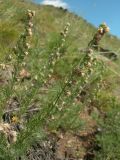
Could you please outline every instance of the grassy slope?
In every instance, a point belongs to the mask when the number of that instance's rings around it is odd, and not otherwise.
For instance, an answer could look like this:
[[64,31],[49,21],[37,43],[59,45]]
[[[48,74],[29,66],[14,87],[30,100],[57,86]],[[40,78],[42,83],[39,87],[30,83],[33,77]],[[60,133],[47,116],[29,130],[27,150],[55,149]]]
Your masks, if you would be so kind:
[[[49,41],[49,38],[56,32],[60,32],[60,31],[64,26],[66,22],[70,22],[71,24],[71,30],[69,34],[70,38],[70,41],[76,49],[86,47],[89,41],[92,37],[95,32],[95,28],[90,24],[86,22],[83,18],[77,16],[72,13],[70,13],[61,9],[55,8],[53,7],[36,5],[31,3],[31,4],[20,1],[19,2],[14,0],[13,1],[9,1],[5,0],[5,1],[1,2],[0,9],[0,32],[1,36],[0,42],[1,54],[6,54],[3,51],[9,47],[12,47],[21,32],[22,28],[23,30],[23,25],[22,21],[24,21],[24,16],[26,9],[30,8],[28,9],[36,10],[35,25],[35,39],[37,39],[39,46],[43,45],[45,46],[46,45],[46,41]],[[116,52],[119,48],[120,41],[115,37],[110,35],[106,35],[101,44],[107,48],[112,49]]]
[[[70,22],[71,24],[68,41],[69,46],[68,48],[69,56],[74,55],[77,53],[79,53],[79,49],[84,48],[86,47],[88,43],[92,38],[95,32],[95,28],[90,24],[86,22],[83,18],[77,16],[72,13],[70,13],[61,9],[56,8],[48,6],[44,6],[36,5],[32,3],[26,3],[22,1],[19,1],[19,2],[15,0],[11,1],[6,0],[1,2],[0,9],[0,51],[1,49],[0,56],[2,60],[5,55],[7,55],[10,53],[10,49],[15,45],[16,41],[23,30],[24,28],[24,16],[27,9],[31,9],[36,11],[36,16],[34,20],[35,25],[34,30],[34,36],[33,45],[36,49],[37,50],[41,50],[41,48],[45,48],[48,45],[49,41],[55,37],[57,33],[58,33],[62,30],[66,23],[66,22]],[[119,50],[120,40],[118,39],[114,36],[110,35],[106,35],[101,42],[101,46],[117,52],[119,55]],[[119,72],[119,66],[117,68],[116,64],[115,64],[111,62],[108,67],[115,71]],[[113,79],[112,83],[116,83],[117,79],[117,73],[113,73],[113,75],[114,79]],[[116,62],[118,66],[119,64],[119,60]],[[115,87],[118,87],[119,83],[118,85]]]
[[[66,55],[61,63],[61,67],[57,66],[56,72],[63,76],[69,71],[71,67],[71,63],[76,56],[77,59],[80,55],[79,50],[85,48],[90,40],[91,40],[96,30],[92,25],[88,23],[82,18],[61,9],[56,8],[48,6],[42,6],[36,5],[32,3],[27,3],[22,1],[14,0],[5,0],[0,3],[0,51],[1,63],[4,62],[5,57],[10,54],[11,50],[14,46],[21,33],[24,29],[24,16],[27,9],[36,10],[36,15],[34,21],[34,25],[33,49],[29,58],[27,62],[29,71],[31,72],[33,76],[37,75],[39,70],[44,63],[44,58],[43,53],[49,54],[49,50],[52,45],[50,42],[55,40],[60,31],[64,28],[66,22],[70,22],[71,24],[69,33],[66,44],[67,46],[67,51]],[[107,65],[110,70],[108,72],[105,78],[109,85],[105,93],[101,96],[102,100],[106,99],[106,93],[111,97],[112,93],[120,99],[119,94],[119,83],[120,85],[119,76],[119,63],[120,65],[119,58],[115,63],[109,60],[104,57],[100,56],[100,57]],[[115,37],[111,35],[106,35],[101,42],[101,45],[107,48],[115,51],[119,51],[120,40]],[[23,96],[24,98],[21,105],[24,105],[25,102],[28,103],[26,99],[29,94],[25,95],[24,88],[27,84],[29,86],[25,81],[23,87],[21,90],[19,84],[17,91],[12,96],[16,94],[21,100]],[[49,90],[48,98],[44,103],[48,102],[50,98],[56,94],[50,91]],[[4,107],[2,103],[4,101],[4,97],[1,97],[0,105]],[[56,84],[53,89],[57,90],[60,87]],[[109,107],[109,103],[104,106],[104,101],[101,107]],[[38,97],[38,99],[42,100],[42,98]],[[97,55],[100,53],[96,53]],[[109,90],[109,95],[108,93]]]

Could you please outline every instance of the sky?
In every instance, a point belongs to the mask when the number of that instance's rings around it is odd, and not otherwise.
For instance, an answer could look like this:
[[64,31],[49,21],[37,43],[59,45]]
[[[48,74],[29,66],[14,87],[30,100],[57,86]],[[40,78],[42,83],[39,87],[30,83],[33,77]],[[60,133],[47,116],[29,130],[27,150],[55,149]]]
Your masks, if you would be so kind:
[[71,11],[81,16],[89,22],[93,24],[93,25],[97,27],[100,23],[104,22],[108,23],[107,24],[110,28],[110,32],[114,35],[116,35],[119,39],[120,37],[120,19],[119,21],[120,15],[120,0],[34,0],[37,2],[44,5],[53,5],[57,7],[61,7],[66,8]]

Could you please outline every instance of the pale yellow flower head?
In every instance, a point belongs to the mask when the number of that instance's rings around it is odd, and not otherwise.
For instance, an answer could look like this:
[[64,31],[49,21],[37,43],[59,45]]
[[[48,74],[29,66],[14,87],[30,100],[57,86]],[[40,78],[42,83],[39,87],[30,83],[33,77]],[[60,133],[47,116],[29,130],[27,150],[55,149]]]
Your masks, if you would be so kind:
[[101,30],[101,27],[105,33],[109,32],[110,30],[110,29],[104,21],[99,27],[98,30]]

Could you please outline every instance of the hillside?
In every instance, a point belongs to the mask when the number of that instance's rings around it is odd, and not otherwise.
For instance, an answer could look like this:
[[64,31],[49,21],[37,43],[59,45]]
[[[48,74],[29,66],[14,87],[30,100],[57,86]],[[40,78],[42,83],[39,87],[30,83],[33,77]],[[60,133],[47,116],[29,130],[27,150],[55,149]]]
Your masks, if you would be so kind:
[[[69,41],[73,43],[74,42],[73,46],[76,46],[73,48],[77,48],[77,49],[86,47],[86,46],[93,36],[95,32],[95,28],[90,24],[86,22],[83,18],[79,17],[78,16],[68,12],[68,11],[48,6],[44,6],[36,5],[31,3],[27,3],[27,4],[23,1],[14,1],[16,0],[11,1],[5,0],[6,1],[1,1],[0,10],[0,34],[1,36],[0,43],[1,55],[4,50],[3,55],[9,46],[10,49],[15,43],[19,35],[20,35],[24,28],[24,17],[25,13],[28,8],[31,8],[31,10],[36,10],[36,15],[38,15],[34,18],[34,22],[35,26],[34,28],[35,32],[34,39],[35,40],[39,43],[39,47],[44,47],[46,44],[54,34],[60,32],[63,28],[66,25],[64,24],[68,22],[72,25],[71,26],[69,34],[70,39]],[[115,37],[110,35],[108,35],[101,41],[102,45],[106,48],[113,49],[111,50],[117,51],[119,48],[120,41]],[[39,41],[38,39],[39,36]],[[36,45],[38,48],[37,44]]]
[[[106,34],[100,42],[101,47],[111,50],[117,54],[116,61],[104,56],[97,51],[89,49],[87,51],[88,44],[92,39],[97,29],[82,18],[64,9],[50,6],[43,6],[22,0],[1,0],[0,3],[0,83],[0,114],[1,118],[0,129],[0,156],[0,160],[12,160],[16,159],[29,160],[69,160],[74,159],[93,160],[120,159],[119,151],[119,135],[120,131],[119,127],[120,97],[120,73],[119,68],[120,64],[119,53],[120,40],[116,37],[110,34]],[[33,23],[32,33],[28,29],[29,24]],[[33,18],[28,17],[32,13]],[[30,43],[30,47],[25,45]],[[30,35],[26,35],[27,31]],[[33,11],[35,11],[35,16]]]

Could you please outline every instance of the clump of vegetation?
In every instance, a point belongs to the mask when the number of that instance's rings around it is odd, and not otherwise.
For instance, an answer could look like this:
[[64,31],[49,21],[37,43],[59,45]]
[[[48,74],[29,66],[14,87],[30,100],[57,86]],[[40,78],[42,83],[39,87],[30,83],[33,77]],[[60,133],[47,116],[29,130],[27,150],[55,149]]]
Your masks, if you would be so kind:
[[120,157],[119,144],[120,146],[120,140],[119,136],[120,132],[119,109],[119,104],[115,101],[108,100],[110,101],[111,109],[112,107],[111,111],[110,111],[106,113],[106,117],[103,121],[103,119],[98,119],[99,125],[101,129],[101,132],[98,136],[97,134],[96,140],[99,145],[100,149],[98,152],[96,152],[95,158],[96,160],[101,159],[105,160],[108,159],[119,159]]

